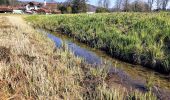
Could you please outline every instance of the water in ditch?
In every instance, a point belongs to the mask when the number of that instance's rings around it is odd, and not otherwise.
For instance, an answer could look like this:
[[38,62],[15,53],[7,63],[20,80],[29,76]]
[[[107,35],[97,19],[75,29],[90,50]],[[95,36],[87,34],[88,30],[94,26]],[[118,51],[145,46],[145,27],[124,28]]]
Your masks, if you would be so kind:
[[153,71],[149,69],[138,65],[134,65],[124,62],[121,61],[117,59],[115,59],[111,57],[104,52],[100,50],[93,48],[90,47],[72,38],[62,34],[58,33],[48,32],[50,31],[38,30],[41,31],[43,33],[47,34],[50,39],[53,40],[58,48],[62,47],[63,43],[67,45],[69,50],[70,50],[77,56],[84,58],[86,62],[92,64],[99,65],[106,61],[107,62],[108,62],[111,64],[113,73],[117,74],[120,79],[121,77],[121,81],[127,86],[129,86],[135,89],[137,89],[143,91],[147,91],[146,86],[146,81],[152,79],[151,81],[154,83],[155,87],[160,88],[161,88],[161,92],[160,90],[158,91],[168,95],[169,92],[167,91],[170,91],[170,76],[166,76]]

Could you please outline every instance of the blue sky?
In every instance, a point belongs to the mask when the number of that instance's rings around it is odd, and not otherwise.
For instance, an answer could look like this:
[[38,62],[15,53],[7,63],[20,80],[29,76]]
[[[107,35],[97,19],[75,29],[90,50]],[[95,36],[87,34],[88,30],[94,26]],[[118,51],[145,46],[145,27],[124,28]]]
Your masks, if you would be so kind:
[[[98,0],[88,0],[89,2],[88,3],[93,5],[97,5]],[[114,5],[115,0],[110,0],[110,7],[111,9]],[[44,0],[19,0],[22,1],[36,1],[43,2]],[[58,2],[63,2],[67,0],[54,0]],[[168,7],[169,9],[170,7],[170,2]],[[49,0],[46,0],[47,1]],[[145,1],[146,0],[144,0],[144,1]]]

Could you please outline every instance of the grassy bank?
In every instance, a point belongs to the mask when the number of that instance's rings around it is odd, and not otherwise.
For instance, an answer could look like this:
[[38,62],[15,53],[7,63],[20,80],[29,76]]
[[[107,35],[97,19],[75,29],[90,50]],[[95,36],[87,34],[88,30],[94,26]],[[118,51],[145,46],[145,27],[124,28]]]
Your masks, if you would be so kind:
[[[99,69],[95,68],[91,65],[87,64],[80,58],[75,57],[74,55],[67,50],[67,46],[60,49],[55,48],[55,44],[44,35],[39,33],[25,23],[20,16],[1,16],[0,19],[0,81],[0,99],[3,100],[12,99],[21,100],[25,99],[32,100],[59,100],[63,99],[78,100],[119,100],[137,98],[144,100],[148,99],[153,100],[157,100],[153,93],[149,92],[145,93],[135,90],[128,90],[120,84],[111,85],[107,84],[106,79],[108,76],[108,72],[107,67]],[[101,66],[106,66],[105,64]]]
[[98,48],[104,50],[111,55],[125,61],[135,64],[139,64],[144,66],[149,67],[163,73],[169,73],[170,71],[170,33],[170,13],[116,13],[112,14],[100,14],[88,15],[84,14],[76,15],[57,15],[44,16],[40,15],[30,16],[26,18],[30,22],[37,27],[44,28],[53,31],[61,32],[68,35],[72,36],[81,41],[93,47]]

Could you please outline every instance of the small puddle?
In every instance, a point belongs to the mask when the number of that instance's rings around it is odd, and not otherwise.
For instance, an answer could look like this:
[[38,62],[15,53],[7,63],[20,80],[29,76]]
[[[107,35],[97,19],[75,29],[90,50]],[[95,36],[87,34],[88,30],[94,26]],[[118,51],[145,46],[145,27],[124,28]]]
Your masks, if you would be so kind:
[[149,69],[141,66],[129,64],[118,60],[113,58],[109,56],[104,52],[100,50],[88,47],[88,46],[84,44],[79,42],[74,39],[62,34],[55,33],[42,30],[37,30],[42,33],[47,34],[50,39],[53,40],[58,48],[62,47],[62,45],[64,42],[67,46],[68,44],[68,49],[70,50],[77,56],[84,58],[86,62],[87,62],[90,64],[100,65],[106,61],[111,63],[112,68],[111,72],[117,75],[121,78],[121,80],[125,85],[141,91],[147,91],[145,84],[148,77],[152,77],[153,80],[152,81],[154,82],[155,86],[160,88],[165,89],[168,91],[170,91],[170,78],[169,76],[165,76]]

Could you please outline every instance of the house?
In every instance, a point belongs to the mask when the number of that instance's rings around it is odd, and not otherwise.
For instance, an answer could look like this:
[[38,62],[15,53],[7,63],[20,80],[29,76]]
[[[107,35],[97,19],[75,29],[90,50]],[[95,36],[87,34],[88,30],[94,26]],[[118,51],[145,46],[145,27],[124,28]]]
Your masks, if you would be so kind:
[[26,8],[25,12],[27,13],[31,13],[31,14],[35,13],[37,13],[35,12],[43,6],[41,3],[37,2],[29,2],[29,3],[25,5],[25,10]]
[[23,13],[25,10],[24,6],[18,6],[20,5],[16,6],[7,6],[3,5],[5,6],[0,6],[0,13],[20,13],[18,12],[22,13],[21,12]]
[[13,10],[13,14],[24,14],[23,10]]
[[0,6],[0,13],[12,13],[13,10],[11,6]]
[[25,8],[23,5],[16,5],[18,6],[14,6],[12,7],[13,11],[12,13],[15,14],[24,14]]
[[25,11],[26,13],[35,14],[35,13],[42,14],[57,14],[61,13],[57,8],[57,2],[52,1],[54,2],[46,2],[46,0],[44,0],[44,3],[36,2],[29,2],[29,3],[25,5],[26,10]]
[[29,14],[59,14],[62,12],[58,10],[57,7],[57,2],[53,1],[53,0],[50,2],[46,2],[46,0],[44,0],[43,4],[42,2],[34,2],[36,1],[30,2],[20,2],[20,5],[12,6],[0,6],[0,13],[6,13],[8,12],[16,14],[28,13]]
[[51,2],[46,2],[46,0],[44,0],[44,6],[42,8],[47,10],[52,14],[60,14],[62,12],[60,11],[59,11],[57,7],[58,5],[58,3],[52,0]]

